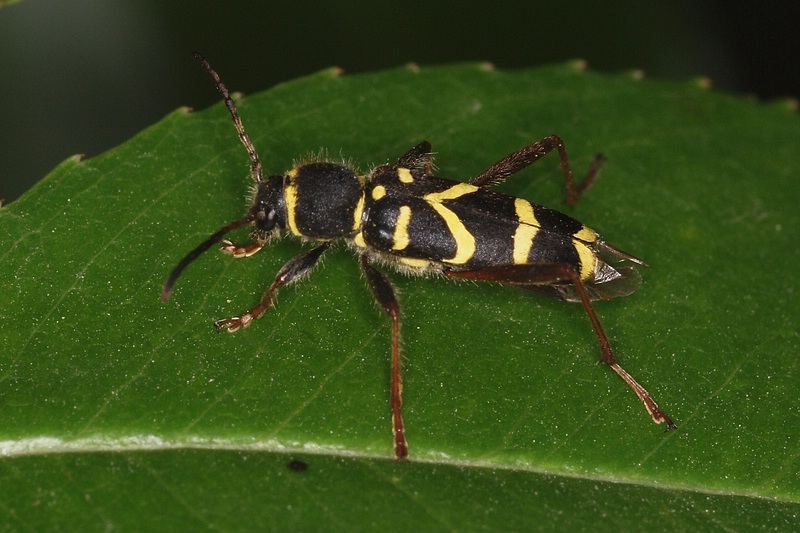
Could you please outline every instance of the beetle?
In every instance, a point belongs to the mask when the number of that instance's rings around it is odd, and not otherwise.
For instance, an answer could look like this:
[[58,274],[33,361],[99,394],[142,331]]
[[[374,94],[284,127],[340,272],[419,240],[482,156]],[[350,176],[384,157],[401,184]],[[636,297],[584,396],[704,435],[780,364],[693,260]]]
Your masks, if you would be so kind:
[[[677,427],[643,387],[619,365],[592,302],[629,295],[641,285],[641,277],[635,265],[648,266],[641,260],[603,241],[595,231],[559,211],[489,189],[553,151],[558,153],[566,187],[566,203],[572,206],[597,177],[603,158],[598,155],[579,186],[575,183],[563,140],[554,134],[524,147],[499,160],[467,183],[433,176],[431,144],[423,140],[392,163],[377,166],[363,175],[344,164],[321,160],[300,162],[285,174],[265,176],[261,160],[246,131],[226,85],[205,58],[196,52],[194,56],[211,76],[228,109],[240,140],[249,155],[252,190],[250,207],[244,217],[225,226],[187,254],[170,273],[162,291],[162,300],[169,300],[175,282],[189,264],[214,245],[222,242],[222,251],[236,258],[251,257],[283,232],[313,243],[314,247],[287,262],[253,308],[237,316],[216,321],[216,329],[233,332],[248,326],[274,305],[277,289],[306,277],[333,243],[343,240],[356,255],[375,300],[391,321],[391,370],[390,403],[395,458],[406,459],[409,453],[402,413],[402,384],[400,346],[400,307],[391,281],[375,264],[385,265],[411,275],[432,275],[505,284],[583,306],[599,342],[602,362],[611,367],[636,393],[655,423],[665,423],[667,430]],[[240,245],[224,239],[229,232],[249,224],[252,242]]]

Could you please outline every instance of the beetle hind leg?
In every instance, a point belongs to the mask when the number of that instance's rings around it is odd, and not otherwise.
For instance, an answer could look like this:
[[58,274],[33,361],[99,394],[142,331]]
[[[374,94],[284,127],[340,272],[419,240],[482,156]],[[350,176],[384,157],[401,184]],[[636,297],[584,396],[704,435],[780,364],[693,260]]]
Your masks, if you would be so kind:
[[639,384],[627,371],[618,364],[609,340],[592,305],[590,297],[577,271],[573,266],[563,263],[547,263],[541,264],[506,265],[489,267],[473,270],[444,272],[450,277],[483,281],[488,281],[521,286],[548,286],[569,281],[574,288],[589,318],[600,345],[602,361],[613,369],[631,388],[643,404],[655,423],[664,423],[667,430],[677,427],[670,417],[662,411],[644,387]]

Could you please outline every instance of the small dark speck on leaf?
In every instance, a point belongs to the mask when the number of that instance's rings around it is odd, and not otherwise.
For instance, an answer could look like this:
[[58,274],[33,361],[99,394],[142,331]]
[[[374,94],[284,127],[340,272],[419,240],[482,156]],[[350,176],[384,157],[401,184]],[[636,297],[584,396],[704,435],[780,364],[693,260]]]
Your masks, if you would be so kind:
[[309,466],[308,463],[295,459],[288,462],[287,467],[291,470],[297,472],[303,472],[307,470]]

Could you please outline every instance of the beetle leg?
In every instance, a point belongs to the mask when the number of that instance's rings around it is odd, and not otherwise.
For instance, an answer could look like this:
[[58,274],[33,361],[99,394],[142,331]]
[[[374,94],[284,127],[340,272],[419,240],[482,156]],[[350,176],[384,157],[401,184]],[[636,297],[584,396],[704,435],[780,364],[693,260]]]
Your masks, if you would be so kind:
[[273,282],[262,296],[258,304],[249,311],[236,317],[216,321],[214,325],[218,330],[226,329],[230,332],[234,332],[243,327],[247,327],[256,319],[263,315],[274,303],[274,295],[280,287],[300,280],[311,271],[321,256],[331,245],[331,240],[299,256],[292,259],[281,268]]
[[571,265],[564,263],[536,264],[492,266],[480,269],[464,271],[445,271],[446,275],[456,278],[496,282],[514,285],[551,285],[561,282],[567,282],[573,285],[588,316],[600,344],[602,361],[613,369],[631,388],[643,403],[655,423],[666,423],[667,430],[677,427],[668,415],[661,410],[646,390],[625,370],[618,364],[607,336],[593,307],[586,289],[576,269]]
[[554,149],[558,151],[566,187],[566,201],[568,205],[573,206],[584,192],[590,187],[599,173],[600,168],[605,158],[602,154],[597,155],[580,185],[576,186],[563,141],[558,135],[551,135],[522,148],[503,158],[484,171],[471,181],[471,184],[480,187],[489,187],[500,183],[510,176],[518,172],[541,158]]
[[402,385],[401,364],[399,342],[399,306],[393,286],[385,274],[374,268],[369,262],[366,256],[362,255],[361,260],[362,269],[365,274],[372,293],[377,303],[390,318],[392,323],[392,347],[391,370],[390,405],[392,413],[392,428],[394,436],[394,449],[396,459],[407,459],[409,451],[404,432],[404,424],[401,411],[402,403]]
[[431,174],[432,167],[431,154],[431,144],[427,141],[423,141],[412,148],[400,157],[395,166],[413,169],[422,169],[427,175]]
[[264,245],[256,242],[252,242],[245,245],[238,245],[229,240],[223,240],[222,242],[223,246],[219,249],[224,253],[229,254],[236,258],[250,257],[262,249]]

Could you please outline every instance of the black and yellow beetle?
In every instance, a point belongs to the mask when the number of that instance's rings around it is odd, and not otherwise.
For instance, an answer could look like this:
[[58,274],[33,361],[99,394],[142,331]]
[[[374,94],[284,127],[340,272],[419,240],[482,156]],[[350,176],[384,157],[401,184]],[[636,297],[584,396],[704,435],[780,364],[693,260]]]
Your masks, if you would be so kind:
[[[362,176],[342,164],[324,161],[302,162],[283,175],[264,177],[260,158],[245,131],[229,91],[210,64],[199,53],[194,56],[211,75],[228,108],[240,138],[249,155],[254,184],[251,207],[244,217],[222,228],[185,256],[170,274],[162,290],[162,299],[168,300],[175,282],[187,265],[218,242],[223,242],[222,250],[238,258],[252,256],[282,231],[317,244],[314,248],[285,263],[256,306],[242,315],[217,321],[215,327],[233,332],[248,326],[272,307],[277,289],[305,277],[334,242],[343,239],[358,256],[370,288],[379,306],[389,315],[392,325],[392,345],[390,402],[396,459],[408,458],[408,446],[404,433],[399,332],[399,307],[391,281],[372,263],[388,265],[408,274],[437,274],[455,278],[499,282],[564,300],[578,302],[585,308],[600,344],[602,360],[624,379],[643,403],[654,421],[674,429],[675,425],[638,382],[619,365],[591,302],[631,294],[642,282],[636,267],[609,265],[624,261],[646,266],[641,260],[602,241],[597,233],[563,213],[488,189],[556,149],[566,181],[567,203],[572,206],[596,176],[602,159],[598,156],[581,185],[576,187],[562,140],[554,134],[506,156],[466,184],[431,175],[431,145],[426,141],[416,145],[392,164],[381,165]],[[252,242],[241,246],[222,239],[228,232],[250,223]]]

